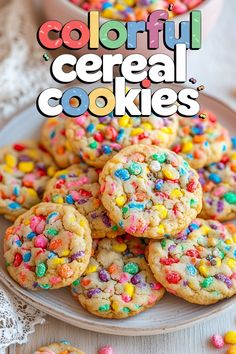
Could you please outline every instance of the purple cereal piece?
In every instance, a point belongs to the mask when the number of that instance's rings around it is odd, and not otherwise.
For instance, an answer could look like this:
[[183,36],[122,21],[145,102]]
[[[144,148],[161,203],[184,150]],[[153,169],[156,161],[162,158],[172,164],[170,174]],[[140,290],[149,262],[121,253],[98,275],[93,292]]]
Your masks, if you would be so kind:
[[97,288],[93,288],[93,289],[88,290],[87,294],[88,298],[90,298],[100,293],[101,293],[101,289]]
[[105,226],[109,228],[110,226],[111,228],[111,222],[109,218],[105,212],[103,214],[102,212],[101,218]]
[[136,285],[141,282],[141,278],[140,274],[137,274],[133,276],[132,275],[131,282],[133,285]]
[[70,257],[71,262],[75,260],[84,256],[85,254],[85,252],[84,251],[80,251],[74,254]]
[[80,205],[87,203],[87,200],[85,199],[79,199],[79,200],[75,202]]
[[101,269],[98,274],[99,278],[102,282],[108,282],[110,279],[110,275],[105,269]]
[[30,156],[26,155],[23,155],[19,156],[18,160],[21,162],[25,162],[32,161],[32,157],[31,159]]
[[168,252],[171,252],[175,250],[176,246],[177,245],[170,245],[168,248]]
[[231,279],[224,275],[224,274],[218,273],[220,274],[216,274],[215,277],[217,280],[221,280],[222,281],[226,284],[228,288],[231,288],[232,287],[232,283]]
[[218,213],[223,212],[224,208],[224,202],[220,200],[219,202],[218,200],[217,207],[217,211]]

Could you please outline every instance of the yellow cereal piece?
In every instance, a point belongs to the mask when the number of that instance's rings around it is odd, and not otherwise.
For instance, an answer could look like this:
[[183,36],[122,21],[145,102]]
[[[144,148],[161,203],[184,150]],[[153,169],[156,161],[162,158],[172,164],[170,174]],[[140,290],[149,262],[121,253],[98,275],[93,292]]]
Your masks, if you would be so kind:
[[123,117],[119,118],[119,124],[121,127],[125,127],[129,124],[130,118],[128,115],[124,115]]
[[232,269],[236,267],[236,261],[234,259],[230,258],[226,261],[226,264]]
[[208,277],[209,273],[209,268],[204,266],[205,265],[200,265],[198,269],[201,275],[205,277]]
[[[86,226],[86,221],[87,220],[83,219],[81,220],[80,221],[80,226],[82,227]],[[76,219],[75,218],[75,220],[76,220]]]
[[54,166],[50,166],[47,170],[48,177],[49,176],[51,177],[55,175],[56,170]]
[[16,165],[17,164],[17,160],[15,156],[10,154],[7,154],[5,157],[5,161],[7,166],[11,168],[14,168]]
[[167,134],[172,134],[173,132],[172,128],[168,127],[165,127],[161,128],[161,131]]
[[38,197],[37,192],[32,188],[28,188],[27,191],[28,195],[35,198],[36,197]]
[[232,238],[228,238],[230,239],[225,240],[225,243],[229,245],[233,243],[233,239]]
[[63,204],[64,202],[64,200],[62,196],[58,195],[54,196],[53,197],[53,202],[60,204]]
[[219,267],[221,266],[222,262],[220,258],[218,257],[215,259],[216,263],[216,267],[220,268]]
[[33,171],[34,167],[34,163],[30,161],[22,161],[24,162],[20,162],[18,166],[20,171],[25,173],[29,173]]
[[4,171],[7,173],[12,174],[13,173],[13,169],[9,167],[6,165],[4,167]]
[[67,250],[62,251],[61,254],[62,257],[66,257],[69,256],[70,252],[71,251],[67,249]]
[[65,263],[65,259],[63,258],[53,258],[49,260],[51,265],[56,266],[60,264],[64,264]]
[[134,292],[134,287],[133,285],[128,283],[129,284],[125,284],[124,287],[124,289],[125,293],[129,295],[131,297],[133,296]]
[[207,226],[205,225],[203,225],[200,229],[202,233],[207,234],[208,234],[211,229]]
[[131,136],[135,136],[143,133],[145,131],[141,128],[134,128],[133,130],[132,128],[131,135]]
[[119,310],[119,303],[117,301],[113,301],[111,305],[112,309],[116,312],[120,311]]
[[212,247],[216,246],[217,242],[217,240],[215,238],[211,237],[209,237],[208,240],[208,246]]
[[29,219],[25,219],[27,220],[24,220],[24,225],[27,226],[30,224],[30,220]]
[[179,189],[175,189],[171,191],[170,196],[172,199],[179,198],[180,198],[184,195],[183,194]]
[[112,249],[117,252],[123,252],[127,249],[127,245],[124,243],[118,243],[114,245],[113,245]]
[[159,216],[163,219],[165,219],[167,217],[168,213],[168,209],[164,206],[160,204],[158,204],[154,206],[153,209],[157,210],[159,214]]
[[68,221],[72,223],[76,221],[76,217],[73,215],[69,217],[68,220]]
[[124,195],[120,195],[120,196],[115,199],[117,200],[115,200],[117,205],[120,207],[121,207],[126,203],[127,199],[128,198]]
[[55,177],[60,177],[58,176],[64,175],[69,173],[67,169],[63,169],[65,170],[61,170],[55,173]]
[[192,280],[188,280],[188,286],[193,290],[197,290],[198,288],[197,284]]
[[234,152],[235,153],[231,153],[231,155],[230,155],[232,160],[236,160],[236,153]]
[[174,180],[175,178],[175,177],[173,173],[168,169],[164,168],[162,171],[165,178],[166,177],[167,179]]
[[141,128],[145,130],[145,131],[148,130],[152,130],[153,128],[153,127],[150,123],[146,122],[141,124]]
[[187,153],[191,151],[193,148],[193,143],[191,142],[187,142],[183,144],[182,147],[182,151],[183,153]]
[[166,139],[166,134],[160,131],[158,133],[157,131],[156,138],[157,140],[161,141],[165,141]]
[[116,10],[120,11],[124,11],[125,10],[125,6],[121,4],[117,4],[115,7]]
[[161,235],[165,234],[165,228],[163,224],[160,224],[156,229],[157,233]]
[[224,335],[224,339],[225,343],[230,344],[236,344],[236,331],[229,331]]
[[103,130],[106,126],[103,124],[98,124],[96,127],[97,130]]
[[97,268],[97,266],[95,265],[90,264],[87,268],[85,274],[90,274],[96,272]]

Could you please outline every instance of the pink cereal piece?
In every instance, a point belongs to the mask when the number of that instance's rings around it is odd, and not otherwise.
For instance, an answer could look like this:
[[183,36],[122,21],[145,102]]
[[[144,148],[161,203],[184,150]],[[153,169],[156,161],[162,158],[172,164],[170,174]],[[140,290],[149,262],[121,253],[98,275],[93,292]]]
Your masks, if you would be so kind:
[[45,221],[43,220],[41,220],[37,225],[35,229],[35,230],[37,234],[42,234],[44,230],[45,226]]
[[35,239],[34,242],[34,246],[38,248],[42,248],[42,249],[46,248],[48,244],[48,240],[45,236],[41,234],[42,235],[38,235]]
[[30,221],[30,227],[34,233],[36,230],[36,228],[38,224],[41,220],[39,217],[35,216],[33,216]]
[[225,193],[225,189],[224,186],[222,186],[216,189],[215,190],[213,193],[213,195],[221,197],[219,196],[221,196]]
[[83,116],[80,116],[75,119],[76,123],[76,124],[81,125],[83,125],[84,124],[86,120],[86,116],[82,115]]
[[80,194],[76,191],[71,191],[70,194],[72,197],[74,201],[78,201],[80,198]]
[[173,10],[176,14],[182,14],[188,11],[188,9],[186,5],[180,2],[175,2]]
[[211,337],[211,342],[215,348],[219,349],[223,348],[224,344],[224,340],[222,336],[218,334],[216,334]]
[[232,279],[236,280],[236,273],[234,273],[229,277]]
[[79,138],[83,137],[85,135],[85,131],[81,129],[82,130],[78,130],[76,133],[76,137]]
[[161,284],[159,283],[155,283],[154,285],[153,283],[152,289],[155,290],[159,290],[163,288]]
[[126,294],[122,294],[122,300],[127,303],[131,301],[131,297],[130,296]]
[[122,273],[120,276],[119,283],[123,284],[124,283],[128,281],[129,279],[129,275],[126,273]]
[[49,281],[52,285],[56,285],[56,284],[61,282],[62,281],[61,277],[58,277],[54,276],[56,277],[51,277],[49,280]]
[[110,346],[103,346],[105,347],[101,347],[98,352],[98,354],[115,354],[112,347]]

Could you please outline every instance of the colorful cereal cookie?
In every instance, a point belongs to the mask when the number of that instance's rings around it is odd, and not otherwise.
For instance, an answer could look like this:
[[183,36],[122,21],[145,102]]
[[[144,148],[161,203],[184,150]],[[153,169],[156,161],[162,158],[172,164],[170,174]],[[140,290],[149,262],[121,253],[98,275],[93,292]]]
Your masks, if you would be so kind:
[[0,156],[0,214],[2,214],[9,220],[14,221],[16,217],[23,213],[34,205],[40,202],[44,192],[47,182],[55,173],[57,169],[50,155],[41,149],[38,143],[31,141],[23,141],[25,142],[20,142],[0,148],[1,153]]
[[217,221],[210,220],[196,219],[191,223],[187,229],[179,234],[174,238],[168,238],[161,241],[153,241],[149,244],[148,261],[156,279],[170,292],[190,302],[198,304],[206,305],[214,303],[225,298],[233,296],[236,292],[236,227],[233,225],[224,225]]
[[69,118],[56,117],[54,118],[48,118],[45,122],[42,127],[41,134],[41,142],[47,150],[53,157],[57,164],[61,168],[66,168],[72,164],[78,163],[80,160],[79,156],[73,153],[70,145],[68,140],[65,135],[65,119]]
[[101,117],[96,117],[87,114],[76,118],[66,120],[66,135],[74,151],[79,154],[87,164],[98,167],[102,167],[110,158],[124,147],[135,144],[140,144],[149,145],[153,144],[163,147],[169,147],[173,142],[177,134],[178,122],[178,118],[175,116],[167,118],[161,118],[153,115],[149,117],[130,117],[127,115],[119,118],[112,115]]
[[90,260],[89,266],[83,276],[72,284],[72,294],[86,310],[97,316],[108,318],[124,318],[135,315],[154,305],[157,301],[161,299],[164,293],[164,289],[160,284],[156,282],[144,257],[146,245],[146,241],[140,238],[135,238],[128,235],[123,236],[119,236],[115,239],[102,239],[93,241],[93,255]]
[[173,151],[183,156],[189,163],[191,167],[198,169],[210,164],[211,163],[220,161],[222,157],[231,147],[231,142],[229,132],[218,123],[214,114],[210,112],[206,112],[206,117],[204,120],[198,117],[196,118],[179,118],[179,126],[177,138],[172,148]]
[[117,227],[115,223],[109,219],[107,212],[101,203],[100,186],[98,182],[99,171],[94,168],[81,163],[81,164],[72,166],[66,170],[59,171],[49,183],[44,194],[44,202],[65,203],[75,206],[77,210],[87,218],[92,232],[92,237],[96,238],[105,237],[114,237],[124,232]]
[[134,145],[124,149],[107,162],[100,175],[100,179],[102,198],[102,202],[108,212],[111,219],[127,232],[135,236],[142,235],[143,237],[158,238],[175,234],[183,230],[197,215],[200,211],[202,206],[202,191],[197,174],[194,170],[189,167],[188,163],[172,151],[154,146]]
[[87,267],[91,253],[91,233],[86,218],[77,211],[74,207],[66,205],[59,205],[52,203],[40,203],[29,210],[18,218],[13,226],[8,228],[5,235],[4,244],[4,255],[6,262],[7,269],[12,278],[23,287],[31,290],[46,289],[54,289],[64,287],[69,285],[81,275]]
[[203,208],[201,212],[200,216],[206,219],[210,218],[219,220],[224,221],[232,219],[236,217],[236,149],[230,153],[222,157],[221,161],[217,163],[213,163],[206,167],[202,169],[198,170],[199,175],[203,190]]
[[32,353],[34,354],[85,354],[85,353],[78,349],[70,345],[70,343],[66,341],[61,341],[63,342],[48,344],[50,345],[39,348],[36,352]]

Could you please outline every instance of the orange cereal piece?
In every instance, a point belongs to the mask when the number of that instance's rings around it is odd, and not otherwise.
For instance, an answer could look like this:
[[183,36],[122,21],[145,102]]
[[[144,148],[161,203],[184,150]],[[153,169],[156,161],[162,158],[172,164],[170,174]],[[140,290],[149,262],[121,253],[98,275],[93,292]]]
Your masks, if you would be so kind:
[[58,273],[61,277],[65,279],[70,278],[73,274],[74,273],[70,266],[68,264],[64,264],[60,266]]
[[52,239],[50,243],[49,247],[51,250],[55,250],[61,246],[62,244],[62,240],[60,239]]

